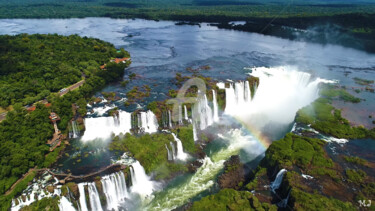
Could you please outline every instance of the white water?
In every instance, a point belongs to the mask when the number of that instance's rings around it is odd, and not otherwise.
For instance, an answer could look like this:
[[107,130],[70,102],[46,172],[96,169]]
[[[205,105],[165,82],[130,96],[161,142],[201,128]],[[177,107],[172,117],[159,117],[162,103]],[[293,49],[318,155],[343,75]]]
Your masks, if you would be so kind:
[[110,138],[112,134],[118,135],[121,133],[125,134],[126,133],[130,132],[131,126],[131,114],[127,112],[123,111],[119,111],[119,115],[117,120],[116,118],[118,117],[111,117],[113,116],[108,117],[86,118],[85,121],[85,125],[86,129],[84,134],[81,139],[84,142],[97,139],[103,139],[105,140]]
[[130,188],[131,192],[139,194],[143,198],[148,196],[151,195],[153,191],[157,189],[157,184],[151,180],[149,176],[146,174],[144,169],[139,162],[140,161],[135,161],[132,165],[130,172],[131,172],[131,177],[132,185]]
[[88,189],[90,205],[91,206],[91,210],[96,211],[102,211],[102,207],[100,201],[99,195],[96,187],[95,182],[91,182],[93,183],[88,183]]
[[218,105],[217,103],[216,94],[215,90],[212,90],[213,96],[213,121],[215,122],[219,121]]
[[103,189],[103,191],[106,197],[107,205],[107,209],[110,210],[117,210],[121,203],[125,202],[125,198],[128,197],[128,192],[127,188],[124,174],[120,171],[121,172],[114,173],[103,177],[101,181]]
[[287,170],[283,169],[281,169],[276,176],[275,180],[271,183],[270,187],[272,191],[273,192],[274,192],[280,187],[283,177]]
[[176,158],[182,161],[185,161],[189,156],[188,154],[183,151],[183,146],[181,141],[173,132],[172,135],[177,144]]
[[170,145],[172,149],[172,160],[175,160],[176,156],[176,150],[175,146],[173,142],[170,142]]
[[58,205],[60,211],[74,211],[76,210],[72,204],[66,197],[62,196],[60,200],[60,203]]
[[79,130],[77,125],[75,121],[72,121],[71,123],[71,127],[69,133],[69,137],[72,138],[78,138],[79,136]]
[[155,115],[152,111],[148,110],[150,111],[145,112],[141,112],[140,114],[141,118],[141,127],[144,132],[149,133],[153,133],[157,132],[159,126],[157,120],[156,116]]
[[240,149],[245,149],[248,155],[254,158],[266,150],[251,136],[243,134],[245,132],[241,129],[233,129],[226,133],[218,136],[227,144],[227,146],[203,160],[202,159],[203,165],[199,168],[195,174],[188,178],[183,182],[175,186],[163,190],[163,194],[155,194],[155,198],[145,207],[141,210],[171,210],[184,204],[191,198],[213,186],[217,175],[224,166],[224,162],[232,155],[238,154]]
[[116,105],[106,105],[103,107],[99,107],[93,108],[93,112],[98,116],[102,116],[103,115],[108,111],[116,107],[114,106]]
[[188,120],[188,114],[186,105],[184,105],[184,116],[185,120]]
[[193,120],[195,121],[199,121],[200,125],[200,129],[203,130],[209,126],[213,124],[213,113],[211,108],[208,104],[208,101],[206,95],[203,96],[203,97],[199,99],[197,103],[193,106],[194,111]]
[[84,186],[86,183],[79,183],[78,185],[79,193],[80,197],[79,200],[81,211],[88,211],[87,205],[86,203],[86,199],[85,195]]
[[226,93],[226,103],[225,114],[232,116],[247,124],[251,124],[255,126],[260,130],[269,123],[290,124],[294,120],[296,112],[301,108],[309,104],[318,98],[318,86],[320,82],[332,82],[320,78],[312,79],[310,73],[300,72],[294,68],[286,66],[287,67],[274,67],[270,68],[262,67],[252,69],[251,76],[259,77],[260,83],[256,91],[252,100],[249,100],[250,90],[248,83],[242,82],[230,83],[230,87],[225,89]]
[[193,127],[193,135],[194,141],[197,141],[198,139],[196,128],[194,120],[192,123]]
[[179,124],[182,125],[183,124],[182,119],[182,106],[181,105],[177,108],[179,108],[178,119],[179,117]]
[[[21,196],[12,200],[11,211],[16,211],[20,209],[25,206],[27,206],[36,201],[45,198],[52,197],[55,195],[60,195],[61,193],[61,189],[60,191],[61,186],[55,186],[54,192],[52,194],[48,191],[44,191],[45,188],[50,185],[56,185],[56,183],[51,183],[50,181],[52,177],[52,175],[45,173],[41,179],[39,180],[34,180],[32,184],[31,184],[23,191]],[[24,198],[25,200],[22,199]]]

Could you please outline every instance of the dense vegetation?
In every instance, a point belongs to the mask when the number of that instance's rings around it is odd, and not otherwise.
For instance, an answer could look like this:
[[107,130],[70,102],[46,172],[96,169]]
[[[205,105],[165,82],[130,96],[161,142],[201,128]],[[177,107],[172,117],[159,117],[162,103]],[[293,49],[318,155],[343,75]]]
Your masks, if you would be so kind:
[[[100,60],[96,61],[95,59],[89,57],[97,55],[103,62],[108,62],[112,57],[121,56],[130,56],[127,52],[122,49],[118,52],[112,45],[95,39],[87,38],[81,38],[75,35],[67,37],[55,35],[19,35],[14,37],[10,36],[3,37],[0,39],[11,41],[19,42],[23,39],[29,40],[28,47],[24,49],[37,49],[37,46],[31,46],[32,43],[36,45],[44,43],[46,49],[50,49],[51,51],[44,51],[37,57],[48,58],[48,55],[64,55],[62,52],[69,50],[69,54],[75,57],[65,61],[66,66],[72,67],[76,67],[79,74],[84,73],[86,77],[85,82],[79,89],[69,92],[62,97],[57,94],[50,94],[47,98],[52,105],[48,108],[42,104],[37,104],[34,112],[27,112],[21,103],[15,103],[13,111],[8,112],[6,119],[0,123],[0,154],[1,160],[0,183],[0,193],[2,194],[23,174],[30,168],[35,167],[47,167],[53,163],[58,155],[61,148],[56,149],[55,151],[46,155],[49,149],[45,144],[48,139],[52,137],[53,128],[50,122],[49,115],[52,110],[59,115],[61,119],[58,123],[59,129],[65,134],[69,123],[73,116],[72,104],[79,105],[78,113],[85,114],[85,110],[87,102],[94,92],[98,91],[108,83],[121,79],[125,68],[131,63],[108,63],[105,71],[99,69]],[[49,77],[54,81],[54,76],[59,77],[59,66],[51,66],[35,59],[35,61],[41,62],[39,66],[46,68],[48,65],[52,74]],[[35,71],[32,79],[25,73],[25,81],[35,79],[42,80],[46,80],[43,69],[39,69],[39,71]],[[17,58],[23,57],[24,52],[8,49],[11,54]],[[1,202],[1,206],[7,207],[11,204],[8,197],[6,200]],[[95,45],[99,46],[101,53],[97,54],[93,49]],[[82,45],[87,47],[78,52],[73,50]],[[2,66],[2,73],[8,73],[6,68],[12,68],[8,66]],[[24,69],[20,67],[14,74],[24,73]],[[14,89],[14,93],[21,93],[22,87],[18,89]],[[12,83],[10,78],[7,83],[16,86],[17,82]],[[22,101],[22,97],[14,99]],[[29,63],[24,63],[25,66],[29,66]],[[32,66],[37,64],[30,63]],[[89,46],[90,42],[93,46]],[[38,69],[37,65],[34,69]]]
[[272,205],[265,203],[261,203],[252,193],[245,191],[238,191],[231,189],[222,189],[219,193],[202,198],[200,201],[195,202],[189,210],[193,211],[198,210],[196,211],[205,210],[209,211],[222,210],[254,210],[265,211],[272,210],[276,211],[277,209],[276,205]]
[[[154,172],[156,175],[156,179],[160,179],[169,178],[174,174],[178,172],[184,172],[188,170],[184,164],[177,163],[172,161],[168,161],[168,155],[166,147],[172,152],[170,144],[172,142],[176,145],[172,135],[167,133],[143,134],[145,135],[135,136],[128,133],[122,138],[118,136],[114,138],[110,145],[110,150],[118,150],[123,152],[127,152],[131,153],[132,157],[139,161],[145,169],[146,173]],[[191,139],[190,135],[192,132],[190,128],[180,128],[178,135],[183,145],[186,152],[194,153],[196,150],[194,144],[194,140]]]
[[23,34],[15,36],[0,36],[0,106],[4,108],[19,102],[25,106],[45,98],[52,92],[56,92],[65,87],[67,87],[83,79],[84,75],[88,76],[98,70],[98,66],[108,62],[109,58],[114,57],[123,57],[124,52],[118,53],[112,44],[95,39],[82,38],[77,35],[68,36],[52,35],[32,35]]
[[375,129],[369,130],[363,127],[354,127],[350,125],[349,121],[341,116],[341,111],[333,107],[330,100],[325,98],[319,98],[310,105],[305,107],[298,111],[296,119],[296,122],[301,123],[308,125],[311,125],[311,127],[325,134],[331,135],[338,138],[356,139],[370,137],[375,138]]

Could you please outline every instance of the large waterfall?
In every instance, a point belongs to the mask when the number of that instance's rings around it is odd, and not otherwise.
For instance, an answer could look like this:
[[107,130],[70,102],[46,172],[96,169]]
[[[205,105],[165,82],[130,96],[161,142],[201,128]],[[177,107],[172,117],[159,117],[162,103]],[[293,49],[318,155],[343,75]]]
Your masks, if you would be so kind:
[[124,202],[126,197],[128,197],[128,192],[125,179],[124,173],[120,171],[120,172],[109,175],[103,177],[101,181],[103,189],[103,191],[106,197],[107,205],[107,209],[110,210],[117,210],[121,202]]
[[145,112],[141,112],[140,114],[141,118],[141,122],[140,126],[144,132],[148,133],[152,133],[157,132],[159,126],[157,120],[156,116],[155,115],[152,111],[148,110],[150,111]]
[[81,139],[83,141],[87,141],[97,139],[109,139],[111,136],[111,134],[119,135],[121,133],[126,134],[124,133],[130,132],[131,126],[131,114],[127,112],[123,111],[119,111],[119,113],[118,117],[114,117],[110,116],[108,117],[86,118],[85,120],[85,124],[86,130],[84,134]]
[[259,78],[260,83],[258,87],[254,86],[254,91],[252,100],[250,100],[251,96],[251,88],[247,82],[239,82],[231,83],[229,88],[225,88],[226,94],[226,103],[225,114],[232,116],[244,123],[251,124],[259,129],[270,123],[289,124],[294,120],[296,112],[301,108],[309,104],[318,97],[318,86],[320,82],[332,82],[318,78],[312,78],[310,73],[300,72],[291,67],[279,67],[269,68],[261,67],[259,68],[253,68],[251,75]]
[[185,161],[189,156],[188,154],[183,151],[183,146],[181,140],[179,139],[178,138],[173,132],[172,135],[177,144],[177,147],[176,158],[180,160]]

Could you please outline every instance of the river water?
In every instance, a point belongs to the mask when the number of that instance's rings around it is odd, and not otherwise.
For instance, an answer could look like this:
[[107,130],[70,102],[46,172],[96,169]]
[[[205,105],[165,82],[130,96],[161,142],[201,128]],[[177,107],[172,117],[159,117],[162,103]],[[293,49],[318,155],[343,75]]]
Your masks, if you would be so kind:
[[[131,53],[132,64],[128,71],[136,73],[139,77],[124,88],[117,84],[108,85],[103,91],[114,91],[119,96],[125,98],[125,93],[134,86],[149,85],[152,89],[150,97],[125,108],[123,104],[125,99],[114,102],[108,106],[101,102],[93,107],[97,112],[88,114],[89,119],[108,115],[103,110],[106,106],[112,107],[117,106],[122,110],[130,112],[138,108],[144,108],[150,101],[164,100],[169,89],[177,89],[172,80],[177,72],[189,75],[185,70],[189,67],[195,68],[208,64],[212,69],[200,73],[220,81],[235,80],[244,80],[253,67],[262,67],[269,68],[273,71],[294,71],[310,73],[311,79],[318,77],[331,80],[338,80],[340,84],[349,87],[355,87],[354,77],[375,79],[375,56],[360,51],[337,46],[315,44],[293,41],[252,33],[218,29],[205,23],[198,26],[183,25],[177,27],[174,22],[166,21],[130,20],[102,18],[86,18],[84,19],[47,19],[43,20],[33,19],[0,20],[0,34],[39,33],[55,33],[63,35],[77,34],[81,36],[94,37],[113,43],[116,47],[123,47]],[[206,148],[207,156],[202,167],[198,169],[197,173],[184,175],[163,186],[163,189],[140,202],[123,205],[131,210],[140,207],[150,209],[171,209],[182,205],[190,200],[204,195],[209,190],[215,188],[214,179],[223,167],[223,162],[233,154],[240,154],[243,161],[248,162],[264,153],[265,147],[246,125],[235,127],[222,134],[218,133],[218,138]],[[299,74],[279,74],[277,80],[266,80],[268,85],[276,85],[272,89],[263,87],[258,91],[264,95],[277,100],[259,98],[252,106],[259,111],[260,107],[273,116],[275,120],[293,117],[297,108],[309,103],[315,96],[297,102],[298,96],[311,92],[311,90],[296,90],[287,89],[300,86],[294,77],[303,77]],[[67,153],[71,156],[78,153],[91,154],[79,164],[72,164],[72,158],[58,161],[62,171],[69,169],[75,174],[83,174],[109,164],[117,156],[106,150],[106,142],[83,144],[79,139],[72,142],[73,146]],[[360,124],[371,126],[368,115],[372,113],[375,100],[374,93],[349,91],[353,94],[367,100],[353,106],[348,104],[339,104],[338,106],[346,109],[344,116]],[[268,134],[268,140],[273,141],[290,130],[293,120],[282,123],[288,127],[280,130],[272,124],[262,131],[277,130],[276,134]],[[223,118],[227,121],[242,122],[240,114],[233,114],[231,119]],[[258,120],[266,116],[255,116],[249,111],[248,116]],[[288,106],[282,99],[289,100],[292,106]],[[98,98],[102,95],[97,93]]]

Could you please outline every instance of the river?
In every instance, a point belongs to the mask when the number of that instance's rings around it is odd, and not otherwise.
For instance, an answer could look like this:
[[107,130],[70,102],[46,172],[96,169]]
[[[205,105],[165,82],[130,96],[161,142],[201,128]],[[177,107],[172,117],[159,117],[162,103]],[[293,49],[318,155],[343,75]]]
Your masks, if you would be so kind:
[[[273,78],[266,75],[261,75],[261,82],[258,91],[262,96],[255,99],[246,112],[235,112],[242,106],[234,106],[231,113],[221,118],[221,122],[214,124],[237,125],[222,134],[219,131],[217,139],[205,149],[208,156],[195,174],[187,174],[177,178],[168,184],[159,184],[159,188],[152,196],[133,203],[121,204],[131,210],[138,208],[169,210],[182,205],[195,198],[199,198],[215,188],[215,178],[222,169],[224,161],[234,154],[240,154],[242,161],[248,162],[263,154],[266,148],[258,134],[254,130],[264,134],[269,142],[282,136],[291,129],[295,113],[299,108],[308,104],[317,97],[317,78],[340,81],[340,85],[356,87],[352,77],[375,78],[375,56],[356,50],[333,45],[324,45],[293,41],[252,33],[218,29],[206,23],[196,26],[186,25],[178,26],[172,21],[159,21],[98,18],[85,18],[83,19],[0,19],[0,34],[39,33],[55,33],[63,35],[77,34],[81,36],[94,37],[111,43],[118,47],[123,47],[131,53],[132,63],[128,71],[133,72],[140,76],[137,80],[132,80],[126,89],[118,84],[110,84],[102,91],[112,91],[124,98],[127,91],[134,86],[148,85],[153,88],[149,97],[128,108],[123,105],[125,99],[112,103],[110,107],[118,106],[123,111],[131,112],[138,108],[145,108],[150,101],[164,100],[169,89],[178,89],[172,80],[178,72],[186,74],[186,68],[195,68],[206,65],[210,66],[211,70],[201,71],[202,75],[211,77],[219,81],[242,80],[251,72],[251,68],[261,67],[259,75],[264,70],[274,74]],[[99,140],[84,145],[79,139],[74,142],[69,154],[91,152],[93,154],[74,167],[69,160],[60,161],[61,170],[71,169],[73,173],[82,174],[90,169],[94,170],[109,164],[116,156],[106,149],[106,143]],[[354,95],[367,100],[353,106],[347,105],[337,105],[347,109],[346,117],[365,125],[369,125],[368,113],[373,112],[374,94],[367,92],[356,93],[351,91]],[[109,105],[99,104],[94,106],[97,112],[88,114],[89,119],[107,115],[103,110]],[[299,83],[309,84],[309,89]],[[360,114],[354,115],[359,108]],[[367,118],[356,118],[360,115]],[[95,95],[101,97],[100,92]]]

